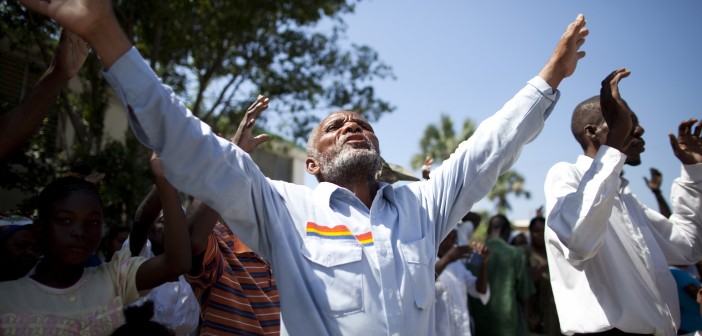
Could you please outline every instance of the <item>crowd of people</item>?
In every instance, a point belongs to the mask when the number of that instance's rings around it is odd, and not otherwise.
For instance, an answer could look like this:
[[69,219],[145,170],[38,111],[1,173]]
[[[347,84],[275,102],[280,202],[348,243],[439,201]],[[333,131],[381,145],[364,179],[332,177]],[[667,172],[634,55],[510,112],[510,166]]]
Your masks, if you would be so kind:
[[153,181],[128,228],[103,229],[103,206],[98,186],[104,176],[77,171],[48,183],[38,197],[37,218],[7,214],[0,223],[0,293],[0,334],[115,335],[138,334],[171,335],[500,335],[686,335],[702,330],[702,297],[696,264],[702,259],[702,123],[693,118],[681,122],[677,135],[669,135],[673,152],[681,163],[681,176],[674,179],[669,206],[661,194],[662,175],[655,169],[645,183],[656,196],[659,211],[652,210],[635,198],[622,174],[623,165],[641,165],[644,128],[619,92],[619,84],[630,72],[618,68],[603,79],[599,96],[587,99],[573,109],[571,129],[583,152],[574,163],[557,163],[549,170],[544,188],[546,207],[537,211],[526,232],[517,232],[503,213],[485,219],[488,238],[480,242],[471,235],[484,219],[470,210],[518,158],[523,147],[537,137],[560,97],[559,84],[575,72],[588,31],[583,14],[569,24],[541,71],[461,144],[452,156],[429,173],[433,160],[428,157],[420,181],[399,185],[378,177],[383,164],[379,142],[369,121],[353,111],[332,112],[312,130],[307,145],[306,171],[320,182],[315,188],[267,179],[248,154],[269,137],[253,134],[254,123],[270,102],[260,95],[246,112],[233,139],[221,138],[188,111],[171,89],[160,81],[125,35],[108,0],[20,0],[28,8],[51,18],[64,28],[52,67],[16,108],[0,117],[5,139],[0,156],[8,155],[36,131],[57,93],[84,63],[88,45],[99,57],[107,80],[124,104],[134,135],[153,152],[150,162]]

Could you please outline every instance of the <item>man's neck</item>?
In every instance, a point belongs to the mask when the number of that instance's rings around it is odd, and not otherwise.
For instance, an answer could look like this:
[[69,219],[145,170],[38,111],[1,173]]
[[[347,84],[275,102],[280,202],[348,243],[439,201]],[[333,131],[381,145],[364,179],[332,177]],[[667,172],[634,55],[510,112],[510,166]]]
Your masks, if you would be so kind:
[[365,181],[367,182],[345,183],[336,183],[336,184],[349,190],[362,202],[363,202],[369,210],[379,188],[379,184],[375,181]]

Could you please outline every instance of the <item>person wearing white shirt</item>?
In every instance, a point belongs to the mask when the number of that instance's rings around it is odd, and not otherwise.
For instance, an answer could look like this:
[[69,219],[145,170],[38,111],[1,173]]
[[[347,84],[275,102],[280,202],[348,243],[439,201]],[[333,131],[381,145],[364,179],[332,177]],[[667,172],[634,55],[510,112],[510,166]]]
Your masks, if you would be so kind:
[[579,49],[588,33],[582,14],[569,25],[544,68],[495,115],[482,122],[472,137],[460,145],[454,154],[433,172],[432,179],[393,188],[374,179],[380,162],[378,140],[371,126],[360,114],[346,111],[331,114],[311,133],[306,170],[320,182],[316,189],[267,179],[245,151],[214,134],[208,126],[193,116],[168,87],[164,86],[125,36],[112,11],[110,0],[22,0],[23,4],[54,19],[66,28],[83,37],[98,55],[106,70],[104,75],[129,110],[130,124],[139,140],[157,152],[164,163],[167,177],[178,189],[203,201],[219,213],[235,234],[258,254],[270,261],[276,275],[281,301],[282,334],[307,335],[354,335],[375,334],[430,335],[434,333],[434,267],[438,245],[472,206],[486,195],[498,177],[512,166],[524,146],[539,134],[558,97],[557,85],[575,71],[578,60],[586,55]]
[[[473,245],[458,245],[458,237],[457,230],[453,229],[439,246],[438,255],[439,259],[436,264],[435,269],[437,276],[435,284],[436,296],[435,312],[436,316],[436,336],[468,336],[472,335],[471,317],[468,305],[468,295],[479,299],[484,305],[490,300],[490,291],[487,276],[487,265],[489,258],[489,251],[481,242]],[[480,260],[478,268],[479,272],[477,277],[465,267],[462,260]]]
[[572,132],[584,151],[575,163],[558,163],[549,170],[545,183],[547,226],[545,233],[551,280],[561,328],[565,334],[600,333],[604,335],[638,334],[675,335],[680,321],[676,284],[668,269],[668,264],[691,264],[702,258],[700,231],[702,208],[702,142],[700,138],[701,123],[692,129],[697,120],[691,119],[681,122],[677,137],[670,133],[670,141],[675,155],[682,163],[681,176],[674,181],[671,193],[674,214],[668,219],[639,202],[628,187],[628,181],[621,176],[623,164],[639,165],[644,148],[643,130],[636,116],[619,94],[618,82],[630,74],[625,68],[611,73],[603,82],[600,96],[588,99],[577,106],[572,117]]

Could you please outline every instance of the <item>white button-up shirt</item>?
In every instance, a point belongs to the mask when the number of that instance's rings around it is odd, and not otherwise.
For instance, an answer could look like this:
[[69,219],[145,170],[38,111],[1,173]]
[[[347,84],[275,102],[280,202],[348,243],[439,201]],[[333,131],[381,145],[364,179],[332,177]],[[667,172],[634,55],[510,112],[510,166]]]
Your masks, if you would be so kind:
[[671,196],[674,214],[668,219],[639,202],[627,186],[627,181],[619,176],[626,156],[609,146],[602,146],[594,159],[579,155],[576,164],[558,163],[549,171],[545,183],[547,226],[545,234],[551,280],[561,328],[566,334],[599,332],[614,328],[631,333],[663,335],[675,335],[680,320],[676,284],[668,269],[668,264],[693,264],[702,257],[700,240],[702,181],[702,164],[683,166],[681,176],[674,181]]
[[167,178],[175,187],[202,200],[215,209],[243,242],[271,262],[281,297],[282,333],[297,335],[429,335],[434,333],[434,267],[438,244],[475,203],[485,196],[500,175],[513,164],[524,145],[535,138],[558,97],[543,79],[536,77],[498,112],[480,125],[472,137],[460,145],[456,152],[432,173],[431,180],[408,184],[395,189],[382,182],[369,210],[350,190],[327,183],[320,183],[316,189],[267,179],[248,155],[236,146],[212,133],[210,128],[192,115],[167,86],[163,86],[136,50],[132,48],[104,74],[123,102],[131,108],[130,123],[137,137],[161,156]]

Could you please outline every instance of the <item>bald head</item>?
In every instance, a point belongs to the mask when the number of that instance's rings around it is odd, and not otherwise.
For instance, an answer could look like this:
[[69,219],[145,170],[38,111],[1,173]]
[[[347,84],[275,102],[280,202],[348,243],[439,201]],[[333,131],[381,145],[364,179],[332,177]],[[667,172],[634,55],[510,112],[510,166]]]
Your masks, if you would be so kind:
[[602,113],[600,105],[600,96],[594,96],[577,105],[573,112],[571,122],[571,130],[575,138],[584,150],[587,150],[587,142],[585,141],[586,129],[586,125],[599,125],[605,122]]

